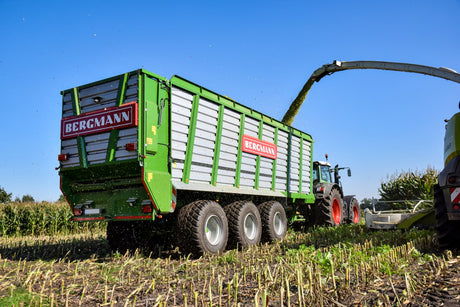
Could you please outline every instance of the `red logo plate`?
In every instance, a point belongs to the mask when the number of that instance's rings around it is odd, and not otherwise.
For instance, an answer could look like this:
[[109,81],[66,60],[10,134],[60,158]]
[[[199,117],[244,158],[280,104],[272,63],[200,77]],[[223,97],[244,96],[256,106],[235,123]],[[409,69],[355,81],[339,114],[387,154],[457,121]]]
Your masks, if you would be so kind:
[[277,159],[277,147],[275,144],[252,137],[248,135],[243,135],[242,140],[242,151],[253,154],[258,155],[272,159]]
[[94,134],[109,131],[115,129],[121,129],[136,126],[138,125],[138,105],[135,101],[124,105],[118,108],[97,111],[75,117],[69,117],[61,119],[61,139],[67,139],[79,136]]

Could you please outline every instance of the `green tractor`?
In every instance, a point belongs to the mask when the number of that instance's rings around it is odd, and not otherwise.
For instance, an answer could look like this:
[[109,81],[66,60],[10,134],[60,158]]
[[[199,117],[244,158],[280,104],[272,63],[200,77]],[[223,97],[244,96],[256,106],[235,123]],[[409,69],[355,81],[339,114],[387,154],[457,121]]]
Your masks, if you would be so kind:
[[451,119],[447,121],[446,130],[444,141],[444,158],[445,166],[438,178],[438,184],[434,186],[434,199],[436,219],[436,227],[438,240],[440,248],[460,248],[460,112],[454,115]]
[[358,202],[354,195],[348,195],[344,196],[339,173],[340,170],[347,169],[348,176],[351,176],[351,171],[349,167],[339,167],[336,165],[333,169],[327,161],[327,154],[326,156],[326,162],[319,161],[315,161],[313,165],[313,186],[315,197],[315,202],[310,211],[308,220],[309,224],[338,226],[345,223],[357,224],[360,220],[360,210]]

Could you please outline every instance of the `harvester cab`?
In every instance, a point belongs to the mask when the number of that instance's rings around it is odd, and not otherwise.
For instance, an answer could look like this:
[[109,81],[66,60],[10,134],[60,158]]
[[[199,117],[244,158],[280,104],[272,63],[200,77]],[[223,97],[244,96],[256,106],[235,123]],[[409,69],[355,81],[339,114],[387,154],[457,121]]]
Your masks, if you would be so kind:
[[436,218],[436,226],[438,241],[441,248],[460,248],[460,112],[453,115],[451,119],[447,120],[446,129],[444,140],[444,169],[439,173],[438,182],[434,187],[434,202]]

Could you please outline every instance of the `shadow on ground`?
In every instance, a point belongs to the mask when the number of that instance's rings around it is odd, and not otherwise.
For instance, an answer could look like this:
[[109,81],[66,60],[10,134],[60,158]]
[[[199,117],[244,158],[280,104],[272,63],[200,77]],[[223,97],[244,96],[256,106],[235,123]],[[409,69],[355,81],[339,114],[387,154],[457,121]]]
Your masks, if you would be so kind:
[[98,261],[103,261],[106,259],[119,256],[126,253],[138,253],[146,257],[150,257],[154,258],[163,257],[179,258],[178,250],[174,250],[172,246],[160,241],[154,244],[150,247],[142,247],[136,250],[122,251],[112,251],[105,237],[101,236],[100,238],[91,239],[85,238],[74,239],[68,242],[56,243],[44,242],[29,244],[25,242],[21,242],[13,244],[0,244],[0,253],[1,259],[8,259],[13,261],[24,260],[31,261],[42,260],[47,261],[54,260],[58,261],[65,260],[70,261],[91,259]]

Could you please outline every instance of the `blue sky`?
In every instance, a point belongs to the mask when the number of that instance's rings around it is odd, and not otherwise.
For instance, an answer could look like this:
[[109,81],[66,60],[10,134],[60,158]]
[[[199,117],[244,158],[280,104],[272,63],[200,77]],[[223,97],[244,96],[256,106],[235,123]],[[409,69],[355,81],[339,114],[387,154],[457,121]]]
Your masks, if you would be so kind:
[[[0,0],[0,142],[0,186],[15,197],[30,194],[38,200],[54,201],[60,196],[57,157],[60,149],[59,130],[62,90],[140,68],[144,68],[167,78],[177,74],[275,118],[281,119],[293,99],[314,70],[331,61],[377,60],[413,63],[437,67],[444,66],[460,72],[460,28],[458,24],[460,0],[412,1],[134,1],[16,1]],[[443,168],[443,150],[444,120],[457,113],[460,96],[460,85],[442,79],[416,74],[371,70],[337,72],[315,84],[292,126],[313,135],[315,159],[322,160],[327,152],[331,163],[352,167],[353,177],[343,177],[344,193],[357,195],[359,199],[378,195],[379,184],[397,171],[426,169],[427,165],[439,169]]]

